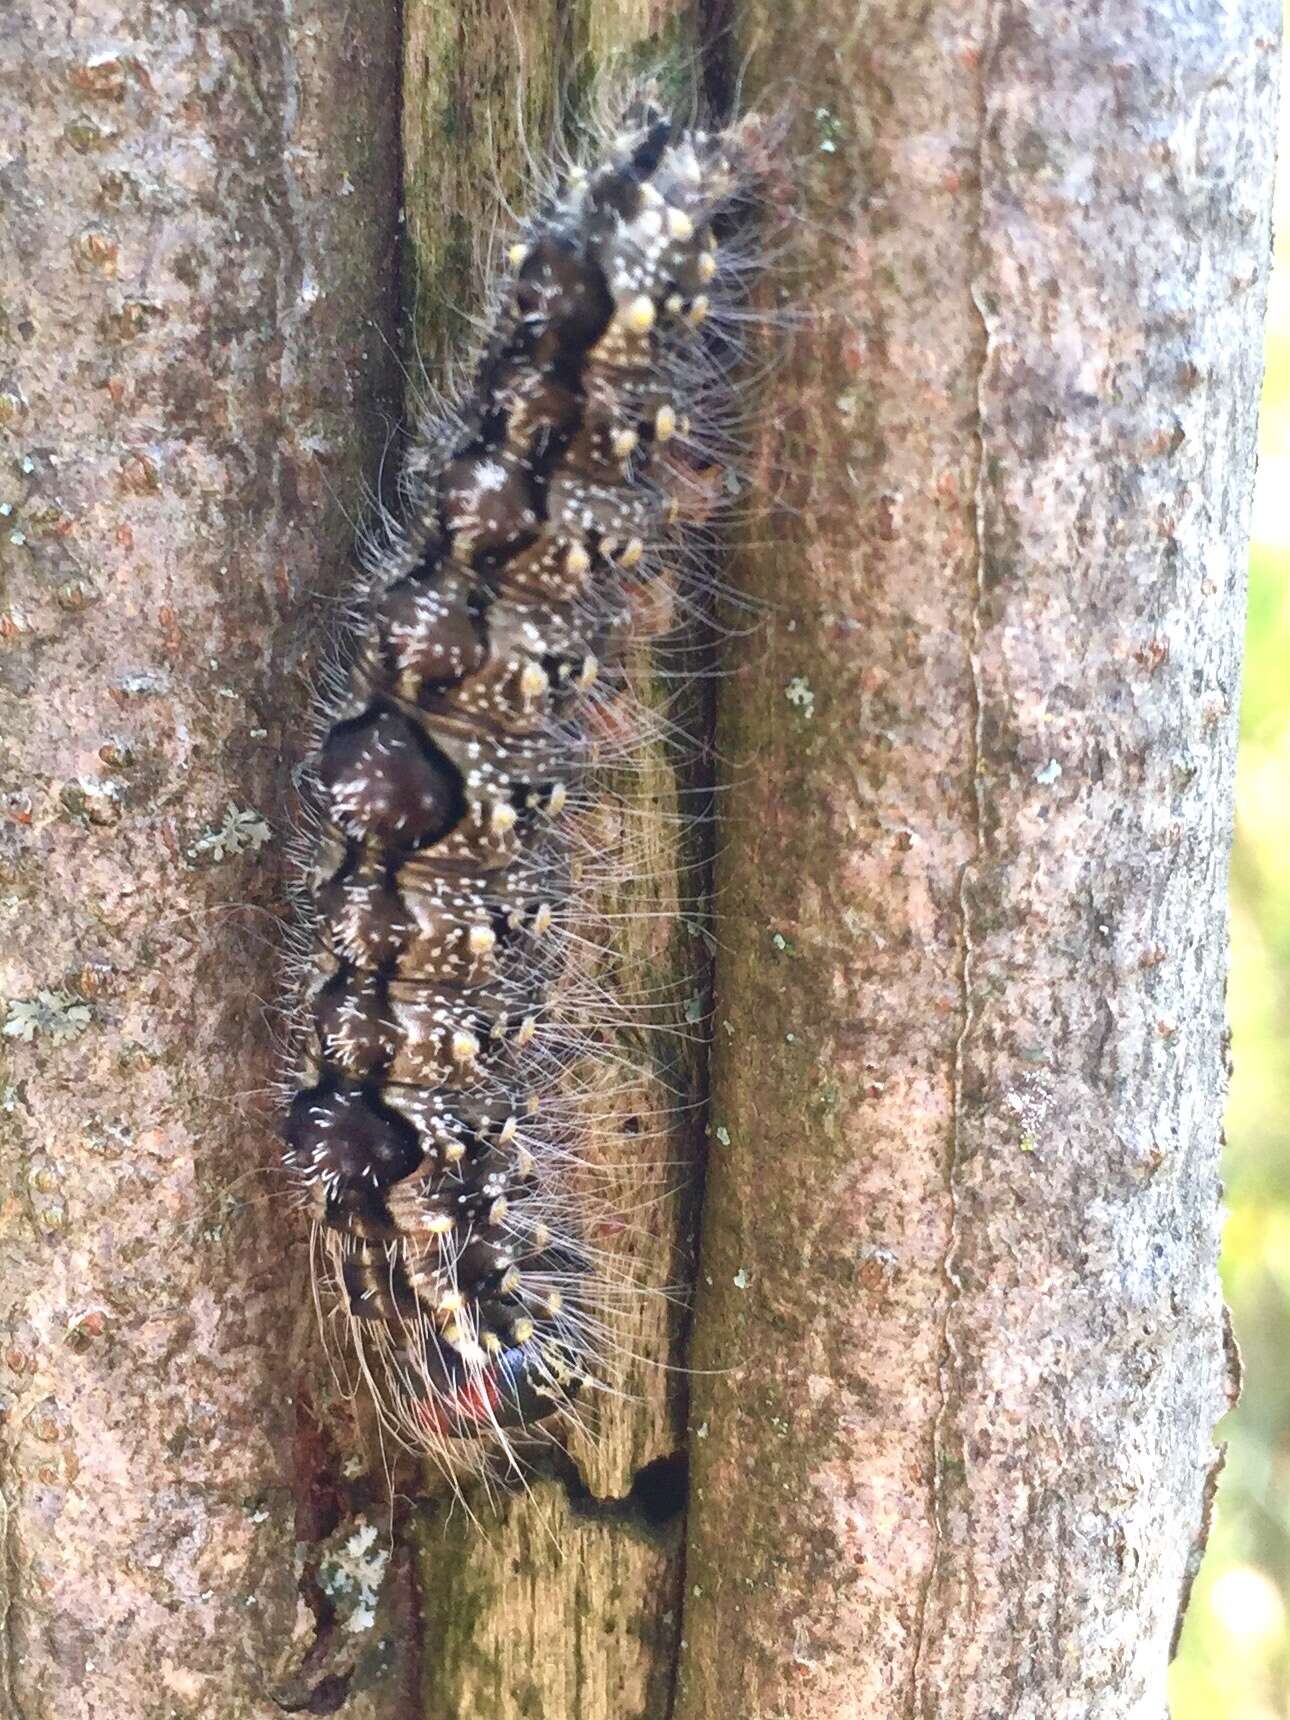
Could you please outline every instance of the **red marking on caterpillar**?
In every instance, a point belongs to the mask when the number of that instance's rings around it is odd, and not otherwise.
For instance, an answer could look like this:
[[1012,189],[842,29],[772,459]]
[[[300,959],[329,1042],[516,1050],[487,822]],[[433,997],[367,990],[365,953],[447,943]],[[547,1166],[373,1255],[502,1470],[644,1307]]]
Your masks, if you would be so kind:
[[502,1401],[501,1391],[491,1376],[486,1374],[478,1382],[461,1387],[447,1398],[420,1403],[418,1413],[428,1433],[438,1437],[455,1438],[486,1431],[494,1423]]
[[549,1383],[549,1370],[546,1358],[533,1346],[516,1346],[493,1361],[475,1378],[465,1381],[438,1398],[421,1402],[417,1410],[424,1427],[433,1434],[451,1438],[522,1426],[554,1413],[561,1400],[571,1401],[577,1381],[570,1375],[555,1397]]
[[670,620],[677,590],[671,555],[678,519],[706,522],[720,500],[722,470],[692,433],[722,385],[704,333],[740,288],[714,226],[763,170],[755,121],[718,133],[678,129],[648,100],[635,100],[598,162],[573,170],[513,244],[493,326],[452,431],[438,431],[412,458],[410,515],[375,562],[340,694],[327,712],[308,782],[318,830],[307,879],[310,918],[304,1023],[286,1132],[287,1162],[308,1192],[324,1291],[341,1305],[386,1426],[411,1447],[443,1452],[445,1441],[494,1436],[566,1415],[595,1371],[597,1236],[622,1229],[622,1218],[581,1216],[571,1180],[579,1159],[577,1113],[561,1100],[578,1054],[577,888],[612,878],[590,767],[628,755],[640,732],[626,665],[629,644]]

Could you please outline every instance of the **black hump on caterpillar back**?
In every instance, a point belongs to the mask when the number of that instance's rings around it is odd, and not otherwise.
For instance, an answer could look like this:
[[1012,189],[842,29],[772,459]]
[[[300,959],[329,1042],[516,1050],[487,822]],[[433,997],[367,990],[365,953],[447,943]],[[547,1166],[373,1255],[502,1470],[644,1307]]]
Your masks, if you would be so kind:
[[374,709],[333,727],[323,746],[316,771],[332,818],[349,835],[375,841],[391,849],[414,849],[441,838],[455,826],[466,808],[460,776],[451,762],[417,726],[396,710]]
[[614,312],[614,302],[601,272],[589,264],[574,242],[562,235],[547,234],[535,243],[520,270],[516,300],[520,324],[532,337],[547,329],[557,337],[563,356],[586,351],[604,333]]
[[599,863],[598,837],[571,838],[570,795],[582,785],[601,709],[622,686],[634,614],[680,473],[698,471],[703,451],[668,448],[707,407],[714,364],[692,362],[720,272],[713,221],[737,187],[737,138],[678,131],[648,98],[628,108],[624,130],[588,172],[575,171],[512,248],[497,315],[454,425],[414,460],[411,519],[374,578],[350,659],[347,689],[325,732],[313,776],[321,835],[311,881],[313,958],[296,1096],[285,1125],[288,1163],[307,1187],[334,1291],[343,1298],[390,1425],[413,1445],[525,1426],[568,1410],[586,1373],[585,1333],[597,1325],[588,1290],[592,1256],[571,1220],[565,1167],[579,1159],[567,1122],[543,1133],[547,1096],[558,1096],[570,1038],[560,1041],[566,957],[582,942],[569,906],[580,867]]
[[291,1165],[306,1179],[337,1187],[356,1185],[387,1186],[414,1173],[423,1157],[414,1127],[385,1106],[379,1095],[357,1086],[332,1081],[298,1094],[292,1104],[284,1130]]
[[487,647],[477,593],[460,577],[433,565],[396,581],[379,600],[374,615],[374,630],[379,641],[384,663],[393,677],[412,676],[420,684],[439,685],[455,683],[480,668]]

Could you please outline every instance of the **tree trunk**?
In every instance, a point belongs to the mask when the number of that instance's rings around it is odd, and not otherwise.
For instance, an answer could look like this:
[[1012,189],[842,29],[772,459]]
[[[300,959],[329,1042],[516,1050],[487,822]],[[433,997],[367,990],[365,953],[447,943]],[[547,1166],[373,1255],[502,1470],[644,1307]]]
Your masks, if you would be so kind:
[[751,0],[745,15],[762,81],[803,75],[792,161],[811,234],[806,299],[822,317],[776,388],[760,469],[791,472],[782,524],[740,559],[742,581],[792,614],[750,652],[723,706],[726,751],[757,760],[724,801],[712,1148],[695,1340],[694,1462],[680,1700],[684,1720],[782,1716],[1039,1720],[1163,1715],[1169,1652],[1203,1540],[1218,1461],[1211,1430],[1236,1390],[1216,1271],[1224,1037],[1225,902],[1248,518],[1267,268],[1278,23],[1265,0],[1225,9],[1178,4],[788,5]]
[[[722,684],[722,753],[747,761],[721,799],[718,1000],[688,1443],[680,1317],[651,1302],[621,1336],[643,1362],[600,1439],[477,1523],[432,1496],[386,1574],[383,1478],[356,1469],[312,1332],[303,1237],[265,1127],[281,874],[277,822],[322,624],[313,595],[338,591],[391,406],[398,205],[398,20],[381,0],[181,8],[17,0],[1,90],[7,247],[1,260],[0,812],[3,1444],[8,1593],[0,1713],[30,1720],[209,1720],[334,1711],[359,1720],[537,1717],[1155,1717],[1217,1470],[1211,1428],[1233,1390],[1215,1272],[1226,873],[1247,512],[1268,236],[1277,25],[1272,2],[1080,4],[710,3],[405,0],[403,121],[410,299],[431,374],[472,304],[474,235],[522,180],[525,129],[540,154],[556,112],[616,50],[704,51],[713,88],[747,63],[745,101],[789,106],[795,208],[780,286],[817,314],[775,369],[752,474],[773,510],[739,554],[736,579],[771,605]],[[696,1128],[679,1123],[641,1158],[623,1200],[654,1197],[643,1275],[674,1282],[699,1184]],[[674,909],[684,857],[665,835],[678,787],[658,756],[657,871],[640,900]],[[662,983],[694,966],[695,943],[643,917],[626,950]],[[637,1106],[696,1090],[698,1058],[684,1045]]]
[[[360,1535],[325,1469],[298,1387],[315,1344],[305,1284],[306,1226],[286,1198],[264,1119],[275,1054],[270,1020],[282,879],[275,816],[302,730],[299,643],[320,628],[315,593],[339,589],[352,544],[349,520],[380,453],[397,289],[397,15],[377,0],[174,7],[137,0],[16,0],[5,16],[0,133],[5,139],[0,388],[6,451],[0,470],[0,715],[3,809],[0,843],[3,1194],[0,1316],[7,1605],[0,1712],[27,1720],[224,1720],[281,1713],[280,1701],[321,1714],[349,1687],[348,1716],[404,1715],[411,1646],[390,1584],[394,1622],[351,1633],[318,1584],[319,1534]],[[306,1577],[303,1607],[292,1562],[298,1539]]]

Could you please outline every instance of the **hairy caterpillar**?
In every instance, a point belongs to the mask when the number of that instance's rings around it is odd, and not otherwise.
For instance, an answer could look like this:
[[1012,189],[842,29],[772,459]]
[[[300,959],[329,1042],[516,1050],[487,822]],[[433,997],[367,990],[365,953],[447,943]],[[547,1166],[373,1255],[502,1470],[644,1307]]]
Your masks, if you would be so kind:
[[473,384],[449,423],[424,439],[409,465],[409,514],[377,559],[359,608],[349,664],[323,721],[308,787],[319,829],[307,880],[306,1016],[286,1130],[287,1162],[308,1193],[327,1295],[339,1299],[386,1424],[409,1446],[443,1453],[453,1439],[496,1435],[568,1414],[594,1367],[593,1254],[565,1179],[578,1125],[559,1098],[578,1001],[567,957],[576,933],[576,883],[593,846],[577,815],[594,795],[593,766],[626,747],[631,723],[624,648],[650,629],[651,589],[664,579],[660,557],[686,511],[703,513],[722,375],[704,327],[739,295],[741,265],[713,228],[756,178],[760,131],[754,120],[717,134],[676,128],[649,96],[632,96],[598,161],[571,169],[515,242]]

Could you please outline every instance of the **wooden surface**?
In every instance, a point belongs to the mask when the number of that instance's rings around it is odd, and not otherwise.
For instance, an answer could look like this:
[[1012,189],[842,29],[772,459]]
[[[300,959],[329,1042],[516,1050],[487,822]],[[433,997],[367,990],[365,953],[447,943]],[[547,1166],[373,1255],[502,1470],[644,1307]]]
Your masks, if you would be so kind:
[[318,1590],[298,1585],[345,1508],[325,1488],[300,1389],[318,1370],[306,1284],[307,1225],[286,1198],[270,1111],[288,766],[302,744],[308,690],[298,671],[329,624],[317,601],[348,578],[352,525],[386,436],[397,276],[397,20],[390,6],[307,0],[282,10],[240,0],[194,10],[126,0],[15,0],[0,32],[4,199],[0,291],[0,1022],[33,1028],[0,1038],[0,1391],[7,1609],[0,1645],[0,1714],[32,1720],[255,1720],[348,1692],[347,1717],[405,1714],[410,1640],[395,1583],[372,1631],[331,1629]]
[[[414,1529],[424,1621],[424,1714],[437,1720],[504,1715],[653,1715],[666,1713],[681,1618],[682,1499],[670,1461],[685,1446],[684,1306],[659,1294],[630,1294],[615,1309],[609,1345],[618,1355],[614,1398],[601,1398],[592,1414],[593,1437],[578,1436],[557,1471],[494,1507],[477,1487],[467,1495],[476,1523],[428,1477],[438,1502],[423,1507]],[[693,59],[691,17],[673,6],[510,7],[499,2],[446,9],[430,0],[414,0],[405,8],[405,161],[409,266],[405,283],[420,351],[435,384],[478,310],[484,255],[507,205],[522,208],[530,161],[550,162],[559,126],[576,125],[586,94],[614,61]],[[677,842],[678,768],[693,772],[696,761],[654,746],[605,798],[611,824],[619,795],[627,801],[634,882],[602,900],[605,911],[640,918],[611,932],[629,1001],[674,993],[665,1031],[622,1035],[622,1054],[649,1073],[612,1101],[613,1112],[588,1145],[591,1161],[615,1170],[593,1190],[607,1221],[596,1241],[612,1247],[635,1282],[656,1292],[693,1278],[693,1215],[700,1162],[703,1049],[684,1019],[683,1002],[706,984],[707,947],[682,929],[678,909],[702,881],[691,869],[703,848]],[[642,651],[635,669],[648,703],[660,704],[667,689],[651,689],[649,652]],[[606,1068],[602,1078],[621,1086],[622,1070]]]
[[750,98],[791,83],[797,115],[787,156],[801,193],[802,298],[817,318],[776,379],[760,468],[784,489],[781,515],[739,561],[742,578],[788,611],[748,653],[722,704],[726,750],[755,762],[722,803],[717,1032],[694,1396],[680,1719],[1161,1720],[1170,1643],[1202,1536],[1217,1421],[1233,1390],[1217,1281],[1226,877],[1278,69],[1276,7],[1254,0],[1227,11],[1176,4],[752,4],[740,13],[756,46]]

